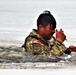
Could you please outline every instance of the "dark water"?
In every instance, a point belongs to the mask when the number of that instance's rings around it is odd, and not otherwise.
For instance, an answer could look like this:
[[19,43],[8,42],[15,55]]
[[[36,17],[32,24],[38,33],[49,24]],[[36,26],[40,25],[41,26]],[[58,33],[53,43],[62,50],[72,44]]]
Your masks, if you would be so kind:
[[[43,56],[33,55],[35,56],[27,54],[23,48],[19,47],[13,47],[9,46],[11,47],[0,47],[0,62],[10,62],[8,63],[16,62],[20,62],[18,63],[23,62],[53,62],[51,61],[55,62],[59,61],[61,59],[57,59],[56,57],[51,57],[51,58],[47,56]],[[51,60],[51,59],[52,59],[53,60]]]
[[51,69],[49,70],[56,69],[65,69],[74,68],[72,69],[76,68],[76,53],[74,52],[71,53],[71,55],[65,55],[65,54],[61,56],[43,56],[33,55],[35,56],[27,54],[23,48],[14,46],[13,47],[9,46],[11,47],[6,47],[0,46],[0,68],[3,69]]
[[[10,62],[8,63],[13,62],[20,62],[18,63],[23,62],[58,62],[62,60],[63,61],[75,61],[76,56],[75,58],[76,53],[74,52],[70,55],[63,54],[62,56],[42,56],[34,55],[30,55],[26,53],[24,48],[20,47],[12,46],[14,47],[9,46],[11,47],[6,47],[0,46],[0,62]],[[73,59],[72,60],[72,58],[73,58]]]

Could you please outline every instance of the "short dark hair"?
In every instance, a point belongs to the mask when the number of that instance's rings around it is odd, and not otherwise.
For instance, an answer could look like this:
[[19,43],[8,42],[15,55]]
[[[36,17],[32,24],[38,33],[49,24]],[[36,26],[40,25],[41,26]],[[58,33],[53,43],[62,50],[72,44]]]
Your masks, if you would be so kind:
[[52,29],[55,29],[56,27],[56,21],[52,14],[51,15],[50,11],[46,11],[48,10],[45,11],[41,14],[39,16],[37,20],[37,28],[40,24],[44,25],[42,26],[45,27],[49,24],[52,25]]

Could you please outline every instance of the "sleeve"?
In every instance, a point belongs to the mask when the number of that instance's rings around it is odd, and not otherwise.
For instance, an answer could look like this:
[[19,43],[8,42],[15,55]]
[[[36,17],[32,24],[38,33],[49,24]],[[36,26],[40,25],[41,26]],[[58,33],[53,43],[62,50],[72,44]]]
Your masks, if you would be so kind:
[[71,54],[71,52],[68,47],[65,51],[65,54]]
[[68,48],[64,47],[66,46],[64,45],[58,41],[57,41],[53,36],[52,41],[50,41],[50,46],[52,44],[51,50],[51,54],[54,55],[58,55],[58,56],[63,54],[66,50]]

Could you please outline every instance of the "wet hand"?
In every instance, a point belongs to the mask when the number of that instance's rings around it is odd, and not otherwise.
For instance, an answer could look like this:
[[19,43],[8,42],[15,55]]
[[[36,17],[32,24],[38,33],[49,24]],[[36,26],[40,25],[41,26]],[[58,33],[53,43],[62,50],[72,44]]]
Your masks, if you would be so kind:
[[69,50],[72,52],[76,52],[76,47],[71,45],[70,47],[69,45]]
[[58,30],[55,31],[56,35],[56,40],[57,40],[62,43],[63,42],[66,40],[66,35],[65,35],[63,30],[61,28],[58,32]]

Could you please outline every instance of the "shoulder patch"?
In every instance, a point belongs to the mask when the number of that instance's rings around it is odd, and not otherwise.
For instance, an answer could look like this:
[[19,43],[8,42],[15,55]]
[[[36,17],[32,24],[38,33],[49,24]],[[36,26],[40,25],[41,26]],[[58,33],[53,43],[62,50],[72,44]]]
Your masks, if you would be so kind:
[[33,43],[33,54],[39,54],[41,51],[41,45],[36,43]]

